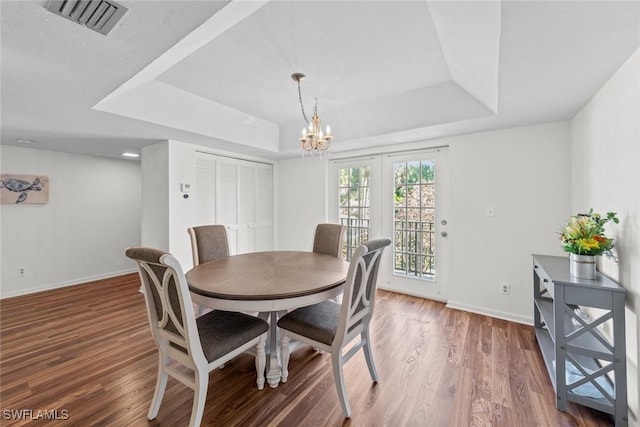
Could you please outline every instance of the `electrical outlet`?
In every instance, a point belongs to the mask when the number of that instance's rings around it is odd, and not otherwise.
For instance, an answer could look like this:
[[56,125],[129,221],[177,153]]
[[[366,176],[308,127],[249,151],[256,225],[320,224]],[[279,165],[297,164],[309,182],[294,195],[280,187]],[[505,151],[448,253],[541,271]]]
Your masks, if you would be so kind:
[[509,295],[510,293],[510,284],[506,282],[501,282],[500,285],[500,293],[503,295]]
[[16,269],[16,274],[18,277],[22,277],[25,276],[26,272],[26,268],[24,267],[19,267],[17,268]]

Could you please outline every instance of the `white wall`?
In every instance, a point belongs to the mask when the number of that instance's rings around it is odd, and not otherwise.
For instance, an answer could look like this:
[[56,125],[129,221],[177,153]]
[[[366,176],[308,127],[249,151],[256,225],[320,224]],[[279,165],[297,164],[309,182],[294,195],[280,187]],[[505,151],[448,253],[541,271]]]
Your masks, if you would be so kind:
[[141,245],[169,251],[169,231],[166,225],[169,223],[169,165],[168,140],[149,146],[143,147],[141,154],[141,185],[143,194],[141,212]]
[[164,141],[142,149],[142,185],[145,191],[142,212],[142,245],[153,247],[170,252],[178,259],[184,271],[188,270],[192,265],[190,242],[187,229],[195,223],[195,198],[191,193],[187,199],[181,191],[180,183],[195,184],[195,158],[197,146],[176,141]]
[[638,340],[640,328],[640,48],[628,60],[572,120],[572,212],[584,212],[591,208],[600,213],[611,211],[617,212],[621,223],[608,227],[608,235],[614,238],[619,263],[603,258],[599,267],[601,271],[620,283],[627,290],[626,305],[627,358],[630,425],[640,426],[639,377],[638,362],[640,355]]
[[[567,122],[557,123],[466,135],[445,140],[450,146],[450,249],[451,288],[449,294],[449,306],[532,324],[533,310],[531,268],[531,254],[563,255],[557,232],[566,221],[570,204],[570,190],[569,158],[570,130]],[[499,295],[499,285],[503,280],[511,285],[510,295]],[[495,209],[495,217],[488,217],[485,210],[490,206]]]
[[277,166],[277,179],[275,183],[277,198],[277,205],[276,229],[279,230],[276,240],[278,250],[311,250],[313,246],[313,238],[316,224],[327,222],[327,162],[317,158],[300,158],[280,161]]
[[[451,253],[449,302],[450,306],[526,323],[533,323],[533,299],[531,272],[531,253],[563,255],[557,232],[570,214],[570,177],[569,166],[570,128],[568,122],[557,123],[480,133],[405,145],[393,149],[417,149],[437,145],[449,145],[450,182],[451,187],[449,232]],[[311,247],[314,225],[327,219],[327,173],[326,162],[305,158],[279,162],[278,195],[279,249],[307,250]],[[511,294],[507,296],[498,294],[501,280],[511,283]],[[495,217],[486,217],[487,206],[495,207]]]
[[[135,271],[135,265],[123,255],[124,248],[140,244],[140,166],[137,162],[8,146],[2,146],[1,168],[3,173],[47,175],[50,180],[50,199],[47,205],[1,205],[1,298],[8,297],[97,279]],[[15,270],[19,267],[26,267],[26,275],[18,277]]]
[[180,187],[180,183],[189,183],[194,187],[196,174],[195,165],[196,152],[198,146],[175,141],[169,141],[169,221],[170,251],[180,262],[186,272],[192,265],[192,256],[190,240],[187,229],[195,224],[195,198],[193,193],[185,199]]

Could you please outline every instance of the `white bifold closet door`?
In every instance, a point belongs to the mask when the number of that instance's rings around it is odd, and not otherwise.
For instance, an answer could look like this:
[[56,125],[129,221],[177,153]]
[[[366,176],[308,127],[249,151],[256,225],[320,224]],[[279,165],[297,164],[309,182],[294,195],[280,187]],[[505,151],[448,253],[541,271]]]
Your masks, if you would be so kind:
[[271,250],[273,245],[273,169],[271,164],[246,161],[199,152],[196,158],[196,225],[215,224],[226,225],[231,254]]

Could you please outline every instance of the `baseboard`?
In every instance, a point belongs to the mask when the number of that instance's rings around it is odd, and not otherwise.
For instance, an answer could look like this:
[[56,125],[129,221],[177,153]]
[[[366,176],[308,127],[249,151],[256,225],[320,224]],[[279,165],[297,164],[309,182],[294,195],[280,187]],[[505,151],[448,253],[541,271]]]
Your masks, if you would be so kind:
[[25,288],[17,290],[14,290],[6,294],[3,293],[0,298],[2,299],[19,296],[50,290],[71,286],[82,284],[98,280],[106,279],[132,273],[136,273],[137,269],[134,268],[120,271],[107,273],[79,278],[66,282],[53,283],[31,288]]
[[433,300],[446,303],[446,307],[488,316],[518,323],[529,325],[533,325],[533,318],[512,313],[489,309],[480,306],[476,306],[444,299],[439,296],[421,294],[403,289],[399,289],[388,286],[379,285],[378,288],[384,290]]
[[461,310],[496,318],[523,324],[528,325],[533,325],[533,318],[528,316],[524,316],[513,313],[490,309],[484,307],[471,305],[454,301],[448,301],[446,306],[449,308]]
[[392,286],[386,285],[378,285],[378,289],[412,296],[420,298],[433,300],[446,303],[448,301],[439,295],[429,293],[425,293],[413,292],[412,290],[403,288],[396,288]]

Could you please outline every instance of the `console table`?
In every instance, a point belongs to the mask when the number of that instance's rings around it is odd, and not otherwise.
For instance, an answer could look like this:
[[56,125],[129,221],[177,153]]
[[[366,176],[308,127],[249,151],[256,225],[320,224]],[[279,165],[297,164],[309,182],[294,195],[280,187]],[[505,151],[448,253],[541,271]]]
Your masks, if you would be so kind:
[[[535,334],[556,394],[556,408],[566,412],[568,401],[574,402],[614,415],[616,427],[628,425],[625,333],[625,289],[599,272],[594,280],[576,278],[570,274],[568,258],[555,256],[533,255],[534,313]],[[576,312],[581,307],[597,308],[590,312],[590,319]],[[601,327],[608,327],[610,339],[601,332]]]

